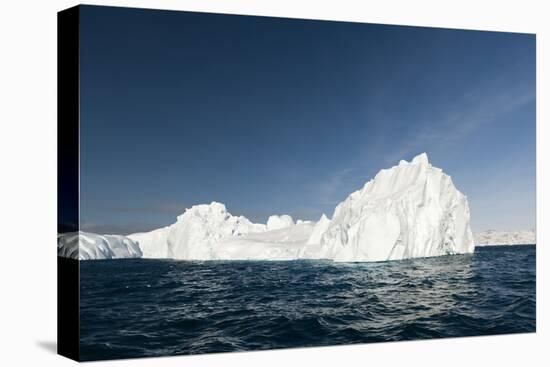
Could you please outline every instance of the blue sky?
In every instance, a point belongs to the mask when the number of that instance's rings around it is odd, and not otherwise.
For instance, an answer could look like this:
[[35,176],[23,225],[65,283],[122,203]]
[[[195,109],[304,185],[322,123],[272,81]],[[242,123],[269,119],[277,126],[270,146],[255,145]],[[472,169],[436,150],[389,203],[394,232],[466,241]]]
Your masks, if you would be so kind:
[[535,228],[535,35],[238,16],[99,7],[83,7],[81,15],[81,228],[99,232],[128,233],[171,224],[185,208],[198,203],[223,202],[232,214],[248,216],[253,221],[265,221],[268,215],[286,213],[298,218],[316,220],[323,212],[331,216],[335,205],[381,170],[426,151],[432,164],[451,175],[457,188],[468,196],[473,230]]

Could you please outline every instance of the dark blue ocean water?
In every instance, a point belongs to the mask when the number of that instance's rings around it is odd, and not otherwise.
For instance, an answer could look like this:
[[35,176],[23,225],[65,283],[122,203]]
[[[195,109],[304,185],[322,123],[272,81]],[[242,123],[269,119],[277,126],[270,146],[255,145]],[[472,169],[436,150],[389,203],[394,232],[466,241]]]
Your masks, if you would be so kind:
[[474,254],[376,263],[340,264],[322,261],[262,262],[198,262],[163,260],[134,259],[81,262],[81,359],[86,360],[253,350],[466,336],[529,332],[535,332],[535,270],[536,246],[478,247]]

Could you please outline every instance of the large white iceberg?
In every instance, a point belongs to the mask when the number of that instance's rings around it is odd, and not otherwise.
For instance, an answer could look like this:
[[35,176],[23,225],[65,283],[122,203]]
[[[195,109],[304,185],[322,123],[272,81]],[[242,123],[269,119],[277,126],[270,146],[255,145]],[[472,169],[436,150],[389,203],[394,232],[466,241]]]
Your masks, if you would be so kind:
[[[80,258],[114,258],[134,256],[140,248],[140,256],[151,258],[168,258],[184,260],[270,260],[325,259],[348,262],[392,260],[453,254],[470,253],[474,251],[474,243],[470,225],[470,213],[466,197],[455,188],[450,177],[431,165],[425,153],[417,156],[410,162],[402,161],[397,166],[382,170],[361,189],[353,193],[337,206],[330,221],[324,214],[316,223],[298,220],[296,224],[290,215],[270,216],[266,224],[253,223],[245,217],[231,215],[223,204],[215,202],[207,205],[196,205],[186,210],[172,225],[149,232],[132,234],[126,237],[127,241],[117,240],[125,246],[102,245],[116,242],[114,236],[97,236],[93,246],[81,240]],[[65,246],[61,252],[72,254],[75,250]]]
[[429,163],[427,155],[423,153],[415,157],[411,162],[401,161],[398,166],[382,170],[361,189],[353,193],[345,200],[337,206],[331,221],[320,240],[318,253],[307,253],[308,257],[331,259],[335,261],[380,261],[468,253],[474,252],[474,243],[470,225],[470,213],[466,197],[455,188],[450,177]]
[[125,236],[119,235],[101,235],[80,231],[58,234],[58,256],[82,260],[120,259],[123,258],[140,258],[143,254],[137,242]]

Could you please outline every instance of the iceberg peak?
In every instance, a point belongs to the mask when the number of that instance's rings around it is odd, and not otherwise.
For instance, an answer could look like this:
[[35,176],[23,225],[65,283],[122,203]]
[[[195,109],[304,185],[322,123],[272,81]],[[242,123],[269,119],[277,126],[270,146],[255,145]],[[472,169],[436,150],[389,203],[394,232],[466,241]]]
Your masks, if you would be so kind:
[[213,201],[209,204],[202,204],[194,205],[189,208],[185,209],[184,213],[178,216],[177,219],[179,220],[183,219],[187,215],[194,215],[199,217],[209,215],[226,215],[227,211],[226,206],[222,203]]
[[414,157],[412,161],[411,160],[411,164],[425,164],[425,165],[429,164],[429,160],[427,155],[428,154],[424,152]]

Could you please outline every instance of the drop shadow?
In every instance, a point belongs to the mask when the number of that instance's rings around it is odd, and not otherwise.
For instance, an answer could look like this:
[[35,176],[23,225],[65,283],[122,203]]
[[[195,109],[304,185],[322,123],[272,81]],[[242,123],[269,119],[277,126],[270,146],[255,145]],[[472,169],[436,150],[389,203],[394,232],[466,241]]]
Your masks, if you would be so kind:
[[37,341],[36,344],[37,345],[47,351],[51,353],[57,354],[57,345],[56,341]]

